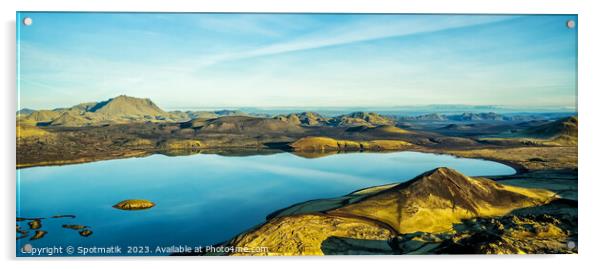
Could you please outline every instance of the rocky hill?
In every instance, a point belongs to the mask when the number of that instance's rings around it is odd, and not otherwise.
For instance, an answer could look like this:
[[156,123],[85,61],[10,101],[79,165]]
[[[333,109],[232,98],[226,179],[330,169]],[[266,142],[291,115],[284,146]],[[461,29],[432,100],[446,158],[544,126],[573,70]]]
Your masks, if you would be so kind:
[[561,136],[576,137],[578,136],[578,119],[576,115],[571,117],[565,118],[552,122],[538,126],[532,127],[524,131],[525,134],[529,134],[537,136],[543,138],[553,138]]
[[332,117],[326,117],[314,112],[304,112],[300,113],[293,113],[286,115],[279,115],[273,118],[283,121],[289,122],[293,124],[308,126],[322,126],[345,127],[351,127],[362,126],[373,127],[383,125],[395,125],[395,121],[391,118],[372,112],[355,112],[343,115]]
[[298,204],[270,215],[268,221],[263,225],[234,238],[228,245],[239,247],[269,247],[269,253],[258,253],[258,255],[322,255],[329,250],[328,244],[344,244],[332,248],[343,253],[359,253],[388,254],[402,250],[391,248],[391,241],[400,244],[407,243],[399,240],[405,235],[421,233],[443,233],[451,231],[459,224],[468,219],[503,216],[517,209],[547,204],[557,198],[553,192],[537,189],[532,189],[503,185],[487,179],[467,177],[452,169],[446,168],[439,168],[423,174],[405,183],[375,187],[355,192],[340,198],[316,200]]
[[[225,116],[219,118],[203,120],[204,119],[195,119],[190,122],[190,127],[197,128],[205,132],[224,133],[243,133],[247,134],[254,133],[258,134],[267,133],[294,133],[303,131],[303,128],[293,123],[270,118],[264,118],[245,116]],[[187,124],[182,124],[186,126]]]
[[332,211],[338,213],[358,215],[381,221],[391,226],[401,233],[409,233],[418,231],[427,232],[440,232],[451,229],[453,223],[458,223],[463,219],[484,216],[504,215],[514,209],[546,203],[554,197],[554,193],[542,190],[528,190],[502,185],[490,180],[469,178],[452,169],[446,168],[439,168],[423,174],[407,182],[403,183],[358,202]]
[[352,113],[335,117],[329,120],[329,124],[335,126],[353,127],[354,126],[369,126],[371,127],[383,125],[395,125],[394,120],[388,117],[380,115],[376,113],[372,112],[354,112]]
[[73,127],[79,126],[96,125],[116,123],[176,121],[184,119],[182,116],[165,112],[149,99],[138,98],[123,95],[101,102],[92,102],[79,104],[69,108],[60,108],[52,110],[44,110],[34,111],[27,116],[21,119],[25,122],[33,122],[39,125],[64,126]]
[[159,122],[184,122],[196,119],[211,119],[228,116],[246,116],[246,113],[236,110],[200,111],[177,111],[167,112],[158,107],[154,102],[147,98],[137,98],[124,95],[122,95],[100,102],[89,102],[80,104],[66,108],[59,108],[51,110],[33,110],[25,109],[17,112],[17,117],[20,122],[32,125],[74,127],[102,125],[120,123]]
[[48,123],[57,118],[62,114],[62,112],[51,110],[37,110],[39,111],[34,111],[28,115],[22,118],[23,120],[32,122],[37,123]]
[[304,112],[300,113],[293,113],[286,115],[279,115],[273,118],[283,121],[286,121],[295,124],[299,125],[312,126],[323,126],[328,124],[330,118],[324,117],[317,113],[313,112]]
[[541,125],[529,128],[520,133],[525,136],[548,140],[556,144],[563,145],[567,145],[572,146],[577,145],[578,141],[578,119],[576,115],[571,117],[565,118]]
[[92,106],[87,106],[84,108],[86,112],[90,112],[103,115],[108,118],[119,120],[123,119],[125,120],[129,119],[146,118],[153,119],[168,118],[170,117],[169,113],[165,112],[149,99],[145,98],[138,98],[123,95],[98,103]]

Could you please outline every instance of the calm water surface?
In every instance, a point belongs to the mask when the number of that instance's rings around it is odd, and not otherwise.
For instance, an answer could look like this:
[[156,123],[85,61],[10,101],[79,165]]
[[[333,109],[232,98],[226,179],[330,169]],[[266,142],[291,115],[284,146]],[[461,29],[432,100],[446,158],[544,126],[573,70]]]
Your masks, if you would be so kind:
[[[304,158],[288,153],[234,157],[206,154],[172,157],[162,155],[71,165],[22,169],[17,171],[17,217],[47,217],[63,214],[77,215],[75,219],[44,219],[42,229],[49,233],[41,239],[30,242],[28,238],[17,240],[17,251],[28,242],[36,247],[47,246],[122,246],[149,246],[152,250],[157,246],[183,245],[202,246],[222,242],[264,221],[266,216],[273,211],[307,200],[340,196],[361,188],[408,180],[428,170],[443,166],[450,167],[470,176],[514,174],[514,170],[508,166],[490,161],[458,158],[450,156],[410,152],[391,153],[365,153],[339,154],[313,159]],[[147,199],[157,203],[153,209],[139,211],[123,211],[111,207],[123,199]],[[93,233],[90,237],[81,237],[76,231],[62,228],[61,224],[80,224],[90,226]],[[27,226],[25,222],[19,222],[20,226]]]

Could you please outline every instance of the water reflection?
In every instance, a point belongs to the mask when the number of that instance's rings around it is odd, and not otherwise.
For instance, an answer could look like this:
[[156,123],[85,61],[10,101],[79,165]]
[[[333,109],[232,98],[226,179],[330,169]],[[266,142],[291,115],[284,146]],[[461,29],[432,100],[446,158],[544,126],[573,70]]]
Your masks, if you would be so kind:
[[[192,246],[203,246],[227,240],[239,233],[263,222],[268,214],[296,203],[319,198],[337,197],[362,188],[407,180],[428,170],[443,166],[451,167],[467,175],[498,175],[515,173],[513,169],[502,164],[481,160],[457,158],[450,156],[411,152],[334,154],[326,156],[299,156],[271,149],[254,155],[252,151],[220,151],[207,154],[172,152],[152,155],[147,157],[114,160],[72,165],[49,167],[38,167],[18,170],[17,217],[55,216],[59,213],[77,216],[76,223],[68,218],[50,218],[43,221],[44,229],[49,233],[35,241],[36,246],[110,246],[114,245],[125,246],[139,245],[152,247],[185,244]],[[111,207],[120,201],[131,198],[152,200],[157,205],[147,210],[130,211],[116,210]],[[86,236],[61,225],[79,225],[93,227],[93,232]],[[24,238],[17,241],[18,250],[30,239]]]

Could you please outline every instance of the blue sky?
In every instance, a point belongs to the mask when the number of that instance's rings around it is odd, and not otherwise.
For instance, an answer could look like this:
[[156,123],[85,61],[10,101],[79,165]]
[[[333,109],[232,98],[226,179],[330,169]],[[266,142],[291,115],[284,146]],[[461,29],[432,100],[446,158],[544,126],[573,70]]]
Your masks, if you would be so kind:
[[162,108],[311,107],[381,107],[439,104],[496,105],[522,107],[576,107],[576,78],[577,30],[565,27],[567,19],[577,20],[576,16],[563,15],[502,16],[452,15],[383,15],[275,14],[53,13],[18,13],[18,21],[27,16],[34,20],[31,26],[18,25],[18,72],[19,106],[36,109],[66,107],[85,102],[105,100],[121,94],[150,98]]

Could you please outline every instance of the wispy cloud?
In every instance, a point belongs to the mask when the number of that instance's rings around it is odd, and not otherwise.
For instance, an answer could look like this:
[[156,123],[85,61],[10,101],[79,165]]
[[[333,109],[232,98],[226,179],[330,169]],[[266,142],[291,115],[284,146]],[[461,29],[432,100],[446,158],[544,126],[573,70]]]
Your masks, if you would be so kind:
[[304,36],[298,37],[291,40],[268,45],[251,50],[244,51],[230,52],[200,59],[200,63],[204,66],[215,64],[226,61],[230,61],[254,57],[265,56],[311,49],[317,49],[325,47],[341,45],[378,39],[403,36],[437,31],[496,22],[516,18],[512,16],[460,16],[438,17],[430,15],[424,15],[422,16],[414,15],[403,20],[399,20],[394,17],[374,20],[359,20],[361,21],[340,25],[325,25],[316,31]]
[[574,105],[576,32],[563,27],[567,17],[551,16],[396,15],[224,14],[177,14],[95,15],[94,20],[85,20],[86,16],[69,13],[36,14],[36,25],[26,29],[21,35],[20,60],[21,106],[35,108],[51,108],[104,99],[123,94],[151,98],[162,107],[321,106],[387,106],[433,104],[558,105],[565,106]]

